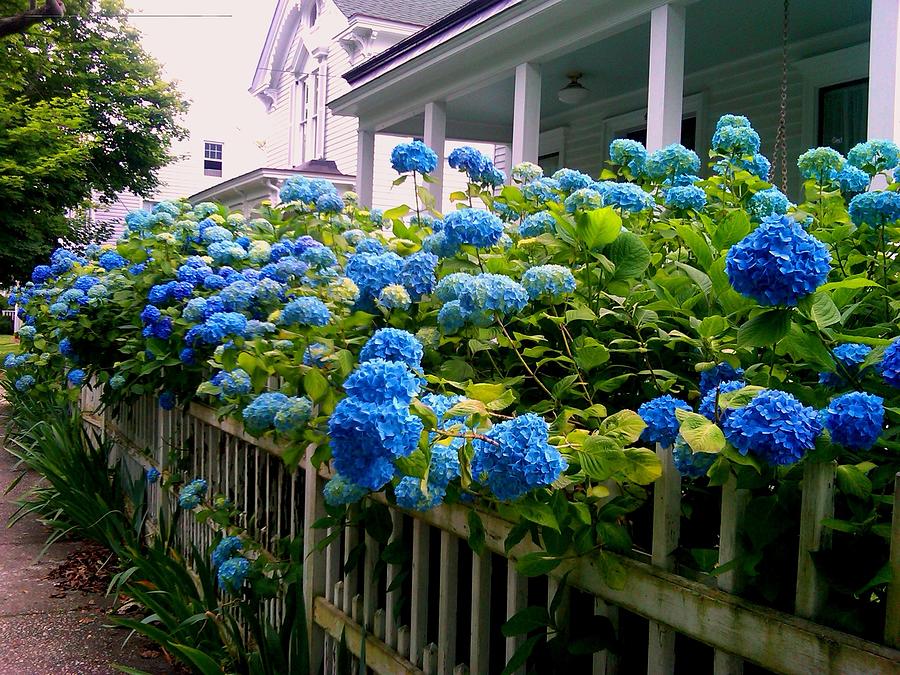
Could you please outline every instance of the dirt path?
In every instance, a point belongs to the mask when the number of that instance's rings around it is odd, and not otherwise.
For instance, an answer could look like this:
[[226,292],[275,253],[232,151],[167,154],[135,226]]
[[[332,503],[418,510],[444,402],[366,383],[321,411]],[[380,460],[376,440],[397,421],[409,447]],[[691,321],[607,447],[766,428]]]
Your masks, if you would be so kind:
[[[96,675],[119,672],[111,666],[116,663],[152,673],[172,672],[171,668],[147,642],[133,638],[123,647],[128,631],[108,628],[104,610],[109,603],[102,595],[69,590],[61,592],[47,577],[69,554],[79,548],[79,543],[54,544],[44,556],[39,556],[49,531],[32,518],[23,519],[10,528],[6,524],[16,508],[14,501],[37,479],[30,475],[12,493],[3,494],[19,473],[14,470],[15,459],[0,447],[0,675]],[[3,423],[7,405],[0,398],[0,442],[3,437]]]

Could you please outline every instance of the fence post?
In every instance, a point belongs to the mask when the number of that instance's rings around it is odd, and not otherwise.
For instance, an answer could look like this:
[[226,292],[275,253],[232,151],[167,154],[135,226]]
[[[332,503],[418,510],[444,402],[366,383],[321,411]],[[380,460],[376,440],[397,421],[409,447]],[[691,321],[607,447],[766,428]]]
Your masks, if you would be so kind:
[[315,548],[323,538],[325,532],[321,529],[316,529],[311,526],[326,514],[324,496],[318,481],[318,475],[311,458],[317,446],[310,444],[307,448],[305,464],[303,542],[304,552],[304,572],[303,579],[305,608],[310,645],[310,660],[311,672],[318,672],[323,667],[325,636],[324,631],[313,622],[313,610],[316,597],[325,595],[325,562],[322,552],[315,552]]
[[836,462],[822,463],[808,462],[803,469],[801,512],[798,556],[797,585],[795,600],[795,613],[805,618],[813,619],[819,614],[827,598],[827,585],[815,567],[812,554],[830,547],[830,531],[822,525],[823,519],[833,516],[834,504],[834,486],[836,471]]
[[470,673],[485,673],[489,671],[490,637],[491,574],[492,560],[490,551],[484,550],[481,554],[473,553],[472,562],[472,578],[471,591],[472,595],[471,612],[470,665]]
[[439,597],[438,618],[439,624],[438,635],[437,672],[441,675],[451,675],[456,663],[456,644],[458,572],[459,541],[455,535],[446,531],[441,531],[441,557],[439,569]]
[[900,648],[900,471],[895,476],[892,524],[892,532],[890,550],[890,566],[892,577],[888,588],[887,601],[887,609],[885,627],[885,643],[894,648]]
[[[397,649],[398,641],[397,604],[400,600],[401,589],[397,588],[393,590],[387,590],[386,594],[385,641],[392,648]],[[392,534],[388,544],[402,541],[403,523],[403,514],[398,511],[391,510],[392,522]],[[402,565],[388,563],[387,568],[386,589],[390,589],[402,571]]]
[[[673,570],[675,561],[674,553],[677,548],[680,534],[680,516],[681,478],[674,464],[672,447],[657,444],[656,453],[662,464],[662,475],[654,484],[654,498],[651,560],[653,565],[668,570]],[[649,621],[648,655],[648,673],[655,675],[666,675],[674,672],[675,660],[675,632],[657,621]]]
[[[737,488],[737,479],[734,473],[731,473],[722,490],[718,564],[722,565],[732,562],[743,554],[739,532],[750,496],[749,490]],[[716,650],[714,656],[714,675],[740,675],[743,671],[743,659],[722,650]],[[720,589],[730,593],[740,592],[744,580],[739,567],[732,567],[731,569],[717,576],[717,584]]]
[[[523,577],[517,572],[515,562],[510,559],[507,563],[507,582],[506,619],[510,618],[526,607],[528,599],[527,578]],[[525,635],[506,637],[506,661],[510,660],[516,651],[525,641]],[[515,671],[515,675],[524,675],[526,667],[522,666],[519,670]]]
[[428,525],[418,519],[414,519],[413,524],[411,617],[410,618],[410,643],[409,660],[416,665],[422,664],[423,653],[426,641],[428,609],[428,583],[430,530]]

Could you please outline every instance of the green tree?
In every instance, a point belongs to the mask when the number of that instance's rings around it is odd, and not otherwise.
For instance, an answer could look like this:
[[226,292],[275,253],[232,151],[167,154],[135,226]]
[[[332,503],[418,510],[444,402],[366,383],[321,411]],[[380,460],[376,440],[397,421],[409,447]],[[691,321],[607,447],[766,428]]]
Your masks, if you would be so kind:
[[[173,159],[169,152],[172,141],[187,135],[178,122],[188,105],[174,85],[162,79],[159,64],[142,49],[139,32],[127,22],[122,0],[74,0],[66,4],[66,16],[52,18],[0,40],[0,282],[26,278],[31,268],[55,246],[58,239],[78,239],[77,220],[67,218],[69,210],[85,206],[93,196],[108,202],[125,189],[146,197],[158,186],[158,170]],[[0,0],[0,16],[12,16],[30,7],[28,0]]]

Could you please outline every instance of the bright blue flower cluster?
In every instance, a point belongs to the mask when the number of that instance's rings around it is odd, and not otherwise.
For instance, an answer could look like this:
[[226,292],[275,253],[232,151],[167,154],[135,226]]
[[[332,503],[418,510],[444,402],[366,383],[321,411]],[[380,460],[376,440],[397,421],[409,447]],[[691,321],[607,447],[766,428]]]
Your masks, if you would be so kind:
[[780,465],[791,465],[802,458],[804,454],[813,448],[822,428],[817,412],[812,408],[805,406],[792,395],[778,390],[763,390],[744,407],[736,409],[723,420],[722,429],[727,440],[743,455],[751,453],[769,464]]
[[634,177],[641,177],[645,172],[648,155],[646,149],[643,144],[638,141],[629,139],[615,139],[610,143],[609,150],[610,161],[614,164],[627,168]]
[[310,296],[304,296],[291,301],[283,308],[279,321],[280,325],[287,326],[297,325],[314,326],[324,326],[331,322],[331,313],[327,306],[320,299]]
[[378,357],[361,363],[345,380],[343,386],[349,396],[368,403],[399,402],[408,406],[421,387],[420,381],[403,361],[387,361]]
[[151,485],[157,483],[161,475],[159,470],[155,467],[151,467],[146,470],[145,475],[147,483]]
[[383,328],[376,331],[366,342],[360,352],[359,358],[360,362],[366,362],[378,359],[391,362],[398,362],[406,364],[410,369],[419,369],[424,353],[423,344],[413,335],[406,331],[394,328]]
[[84,370],[80,369],[71,369],[67,374],[67,378],[70,383],[75,386],[80,386],[84,384],[86,378],[86,374]]
[[556,201],[558,196],[557,192],[561,190],[558,182],[548,177],[542,177],[523,185],[522,190],[523,196],[528,199],[541,203]]
[[503,223],[497,216],[486,210],[474,209],[461,209],[450,213],[444,218],[441,230],[444,234],[450,246],[471,245],[477,248],[488,248],[497,244],[503,232]]
[[872,227],[878,227],[884,224],[891,224],[900,219],[900,193],[892,191],[872,191],[858,194],[851,200],[848,210],[854,224],[858,226],[866,224]]
[[513,500],[536,488],[551,485],[568,466],[556,447],[550,445],[548,425],[544,419],[532,413],[527,413],[496,425],[484,434],[484,438],[476,438],[472,442],[475,453],[471,466],[473,479],[485,483],[497,498],[503,500]]
[[520,284],[505,275],[491,274],[478,274],[471,283],[462,287],[458,297],[460,308],[464,315],[474,315],[485,312],[502,316],[520,311],[527,305],[529,298],[527,290]]
[[450,167],[467,173],[470,182],[483,185],[496,186],[504,183],[505,175],[497,169],[489,158],[476,149],[469,146],[456,147],[447,157]]
[[721,406],[720,396],[741,389],[747,385],[743,380],[726,381],[714,386],[704,395],[698,408],[698,413],[713,421],[721,420],[732,412],[732,408],[724,409]]
[[439,261],[437,255],[424,251],[419,251],[403,259],[403,269],[400,282],[407,290],[411,298],[417,302],[423,296],[431,293],[436,283],[435,270]]
[[245,558],[239,556],[228,559],[219,567],[217,575],[217,580],[219,588],[224,592],[235,594],[239,592],[245,581],[250,569],[250,562]]
[[847,157],[847,163],[871,176],[883,171],[889,171],[895,169],[900,163],[900,148],[893,142],[888,140],[874,139],[857,144],[849,151]]
[[758,153],[749,159],[742,159],[737,162],[738,166],[752,174],[761,180],[768,180],[771,170],[771,162],[763,155]]
[[174,409],[177,401],[174,393],[170,391],[162,391],[158,398],[158,403],[160,408],[167,411]]
[[402,258],[395,253],[389,252],[385,253],[357,253],[349,257],[345,270],[346,275],[359,287],[359,304],[364,308],[372,308],[375,299],[384,287],[396,281],[402,275],[404,262]]
[[533,300],[544,297],[552,301],[557,301],[567,294],[574,292],[576,285],[575,279],[570,269],[559,265],[548,264],[529,268],[522,277],[522,284],[527,291],[529,296]]
[[291,176],[282,186],[279,193],[280,202],[301,202],[307,205],[315,204],[320,197],[326,194],[332,194],[337,195],[337,189],[331,182],[323,179],[311,179],[301,176]]
[[650,154],[646,163],[646,172],[650,178],[660,181],[681,174],[698,174],[700,167],[700,160],[696,153],[680,144],[676,143],[665,147]]
[[777,188],[771,187],[754,194],[750,199],[747,206],[747,211],[754,221],[759,222],[765,218],[774,215],[776,216],[786,214],[791,204],[787,197]]
[[535,237],[548,232],[553,232],[555,227],[555,218],[551,212],[547,211],[541,211],[527,216],[519,226],[519,234],[523,237]]
[[14,386],[17,391],[24,393],[30,390],[36,383],[35,378],[31,375],[26,374],[16,379]]
[[429,174],[434,171],[437,165],[437,154],[420,141],[415,140],[409,143],[399,144],[393,148],[390,159],[393,169],[401,174],[413,172],[421,174]]
[[275,417],[280,410],[289,403],[289,396],[279,392],[267,392],[259,395],[247,406],[243,409],[242,414],[245,426],[250,433],[257,436],[274,427]]
[[604,206],[613,206],[624,212],[637,213],[654,208],[655,203],[651,195],[643,190],[640,186],[633,183],[620,183],[607,181],[602,184],[601,194]]
[[895,338],[885,349],[879,367],[880,372],[884,381],[889,385],[896,388],[900,388],[900,338]]
[[807,151],[799,156],[797,164],[802,177],[807,180],[813,179],[822,184],[830,182],[843,167],[845,160],[839,152],[829,147],[818,147]]
[[308,397],[289,397],[274,415],[273,424],[275,431],[283,435],[299,434],[304,430],[313,414],[313,403]]
[[566,193],[572,193],[576,191],[590,187],[594,182],[592,178],[586,174],[576,170],[565,168],[561,168],[553,174],[552,179],[556,181],[560,190]]
[[684,401],[669,395],[663,395],[644,403],[638,408],[638,414],[647,425],[641,434],[641,439],[651,443],[658,443],[663,446],[669,446],[673,444],[679,432],[680,424],[675,415],[675,409],[691,410],[691,406]]
[[[711,146],[714,151],[722,155],[737,157],[751,156],[757,154],[760,148],[760,138],[757,132],[748,125],[717,124],[717,128],[712,138]],[[723,122],[720,117],[719,123]]]
[[431,487],[430,482],[427,484],[428,494],[423,493],[421,485],[422,479],[412,476],[404,476],[394,488],[395,497],[397,505],[408,510],[427,511],[439,505],[443,499],[443,493]]
[[220,371],[213,376],[211,383],[221,388],[221,398],[232,397],[249,394],[252,388],[251,380],[249,374],[241,368],[237,368],[231,371]]
[[798,300],[808,295],[825,282],[830,271],[831,256],[824,244],[808,233],[795,221],[785,216],[771,216],[764,219],[761,225],[739,242],[729,249],[726,259],[726,270],[729,280],[736,291],[753,298],[763,305],[796,305]]
[[329,481],[324,486],[323,491],[325,502],[331,506],[336,506],[352,504],[359,501],[368,494],[369,490],[365,487],[361,487],[347,480],[339,474],[335,473]]
[[336,193],[324,193],[317,198],[315,204],[315,209],[321,213],[330,214],[337,214],[342,212],[345,207],[345,204],[342,198]]
[[692,185],[671,187],[665,191],[665,204],[676,209],[700,211],[705,207],[707,200],[705,191],[701,188]]
[[182,487],[179,493],[178,501],[181,508],[188,510],[194,509],[201,504],[208,490],[207,480],[196,478]]
[[227,336],[241,336],[246,332],[247,320],[244,315],[236,312],[214,312],[201,324],[190,328],[185,336],[185,340],[188,345],[193,345],[198,341],[205,344],[212,345],[222,344]]
[[853,450],[868,450],[874,445],[881,434],[884,424],[884,401],[880,396],[859,392],[850,392],[833,399],[823,411],[825,429],[829,431],[832,442]]
[[852,165],[848,162],[841,171],[835,175],[835,180],[839,185],[842,192],[846,195],[855,195],[864,192],[868,189],[870,181],[869,175],[864,171]]
[[872,349],[867,345],[856,343],[843,343],[833,348],[833,354],[843,370],[839,368],[834,372],[823,372],[819,374],[819,384],[835,387],[841,386],[845,383],[844,371],[855,377],[859,372],[859,366],[865,361]]
[[211,555],[211,565],[213,569],[217,569],[226,561],[233,557],[243,549],[243,544],[239,536],[230,535],[222,538],[214,549]]
[[709,468],[716,459],[717,455],[712,453],[693,452],[693,451],[683,438],[679,434],[673,446],[673,460],[676,470],[683,476],[694,479],[705,476]]

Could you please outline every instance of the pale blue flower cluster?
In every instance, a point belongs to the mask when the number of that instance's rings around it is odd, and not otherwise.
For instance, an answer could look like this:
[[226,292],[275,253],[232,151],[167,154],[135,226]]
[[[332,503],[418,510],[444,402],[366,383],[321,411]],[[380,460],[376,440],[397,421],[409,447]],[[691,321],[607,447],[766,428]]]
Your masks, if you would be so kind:
[[633,183],[620,183],[608,181],[602,184],[603,188],[600,193],[605,206],[612,206],[624,212],[637,213],[652,209],[655,203],[651,195],[643,190],[640,186]]
[[472,442],[475,453],[471,466],[473,479],[485,484],[499,500],[513,500],[536,488],[548,486],[558,479],[561,474],[567,467],[567,463],[556,447],[549,445],[549,430],[546,421],[538,415],[527,413],[496,425],[486,432],[483,438],[476,438]]
[[848,162],[841,171],[836,174],[835,180],[839,185],[842,192],[846,195],[855,195],[864,192],[868,189],[870,181],[870,176],[864,171],[852,165]]
[[609,156],[610,160],[613,164],[627,168],[634,177],[640,177],[645,173],[648,154],[643,144],[638,141],[630,139],[615,139],[610,143],[609,150]]
[[747,211],[754,221],[759,222],[769,216],[786,214],[791,204],[787,197],[777,188],[771,187],[755,193],[750,199],[747,206]]
[[445,236],[449,246],[471,245],[477,248],[488,248],[497,244],[503,232],[503,223],[497,216],[486,210],[474,209],[460,209],[445,216],[441,230]]
[[218,570],[217,577],[218,586],[224,592],[235,594],[239,592],[245,581],[250,571],[250,562],[245,558],[239,556],[230,558],[221,564]]
[[665,191],[665,201],[666,205],[676,209],[700,211],[705,207],[707,200],[705,191],[701,188],[692,185],[671,187]]
[[303,176],[293,176],[285,181],[279,193],[280,202],[301,202],[307,205],[314,205],[320,197],[326,194],[337,195],[337,188],[329,181],[322,179],[310,179]]
[[522,193],[525,198],[540,203],[552,202],[557,200],[558,196],[557,192],[561,190],[558,182],[548,177],[542,177],[526,183],[522,187]]
[[681,174],[698,174],[700,167],[700,160],[696,153],[680,144],[675,143],[655,151],[649,155],[646,164],[646,174],[653,179],[659,181]]
[[338,506],[352,504],[358,502],[369,493],[369,489],[357,485],[347,480],[339,474],[335,473],[324,486],[323,491],[325,502],[331,506]]
[[748,125],[738,125],[722,124],[721,118],[712,139],[711,146],[714,151],[720,154],[735,157],[751,156],[757,154],[760,148],[760,138],[757,132]]
[[561,191],[570,194],[576,191],[590,187],[594,182],[592,178],[586,174],[576,170],[565,168],[561,168],[552,175],[552,179],[557,183]]
[[547,211],[542,211],[528,215],[519,226],[519,234],[523,237],[535,237],[548,232],[553,232],[555,227],[555,218],[551,212]]
[[470,182],[495,187],[502,184],[505,179],[504,174],[495,167],[492,160],[476,149],[469,146],[461,146],[450,152],[447,158],[450,167],[467,173]]
[[736,409],[723,420],[722,429],[727,440],[743,455],[752,454],[769,464],[778,465],[794,464],[813,448],[822,428],[817,412],[813,408],[805,406],[792,395],[778,390],[763,390],[744,407]]
[[730,248],[726,257],[726,271],[731,284],[737,292],[753,298],[762,305],[796,305],[799,300],[813,292],[825,282],[830,271],[831,256],[824,244],[808,233],[795,221],[785,216],[771,216],[764,219],[761,225],[739,242]]
[[799,156],[797,164],[802,177],[807,180],[812,179],[823,184],[830,182],[843,167],[845,160],[839,152],[829,147],[818,147],[807,151]]
[[849,151],[847,157],[847,163],[871,176],[883,171],[890,171],[896,168],[900,162],[900,148],[893,142],[889,140],[875,139],[857,144]]
[[592,211],[603,207],[603,199],[600,193],[595,189],[586,187],[577,190],[571,193],[565,200],[564,204],[567,212],[574,214],[578,211]]
[[429,174],[434,171],[437,165],[437,155],[421,141],[415,140],[409,143],[402,143],[393,148],[390,159],[392,167],[400,174],[415,172],[421,174]]
[[180,507],[187,510],[193,509],[200,505],[205,497],[208,489],[208,484],[206,480],[200,478],[196,478],[183,486],[179,492],[178,502]]
[[879,227],[883,224],[891,224],[900,219],[900,193],[893,191],[872,191],[859,194],[852,198],[848,210],[854,224],[858,226],[865,224],[871,227]]
[[252,389],[251,379],[248,373],[239,367],[231,371],[221,371],[215,374],[211,380],[212,384],[220,387],[222,398],[239,396],[249,394]]
[[641,433],[641,439],[651,443],[657,443],[663,446],[671,446],[679,432],[680,424],[675,415],[675,409],[691,410],[691,406],[684,401],[669,395],[663,395],[644,403],[638,408],[638,414],[647,425]]
[[529,268],[522,277],[522,284],[527,291],[531,299],[545,298],[551,301],[558,301],[568,294],[573,293],[576,287],[576,281],[570,269],[560,265],[549,264]]
[[231,535],[223,537],[218,543],[211,554],[211,565],[213,569],[217,569],[226,561],[234,556],[243,549],[243,543],[238,536]]
[[314,296],[303,296],[289,302],[284,308],[279,319],[279,324],[285,326],[292,326],[296,325],[321,327],[327,325],[331,322],[331,313],[326,304]]

